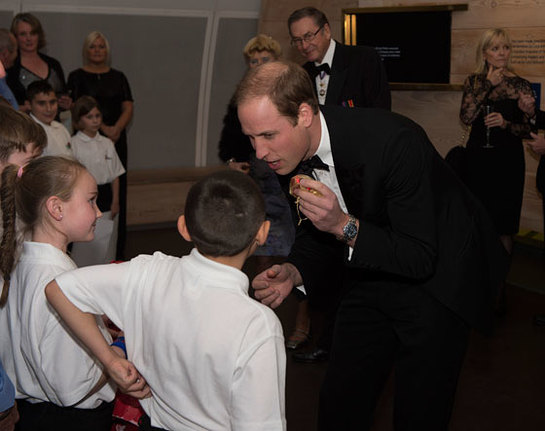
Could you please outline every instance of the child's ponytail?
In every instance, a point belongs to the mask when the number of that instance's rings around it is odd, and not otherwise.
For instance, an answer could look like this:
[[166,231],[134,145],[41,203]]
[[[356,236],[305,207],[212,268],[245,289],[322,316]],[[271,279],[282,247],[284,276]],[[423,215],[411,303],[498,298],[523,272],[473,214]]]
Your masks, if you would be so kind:
[[0,270],[4,280],[1,294],[0,295],[0,308],[6,303],[9,291],[11,274],[14,264],[17,245],[16,240],[16,213],[15,190],[18,172],[21,168],[14,165],[8,165],[2,173],[2,181],[0,189],[0,198],[2,214],[3,231],[1,243],[0,264]]

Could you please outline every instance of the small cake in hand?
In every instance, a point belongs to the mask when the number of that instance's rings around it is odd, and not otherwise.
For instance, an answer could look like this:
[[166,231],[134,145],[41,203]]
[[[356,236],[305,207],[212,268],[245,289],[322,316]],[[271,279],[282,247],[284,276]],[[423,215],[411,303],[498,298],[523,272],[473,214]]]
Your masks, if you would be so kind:
[[302,174],[298,174],[291,178],[290,182],[289,191],[290,195],[295,196],[293,192],[298,188],[302,188],[313,194],[317,196],[321,196],[320,192],[314,189],[307,187],[302,186],[299,182],[303,179],[306,179],[313,180],[313,178],[307,175]]

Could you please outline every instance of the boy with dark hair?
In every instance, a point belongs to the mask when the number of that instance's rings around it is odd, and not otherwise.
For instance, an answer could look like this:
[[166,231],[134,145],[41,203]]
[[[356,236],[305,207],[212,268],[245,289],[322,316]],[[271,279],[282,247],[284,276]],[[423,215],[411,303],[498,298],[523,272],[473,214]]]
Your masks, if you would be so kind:
[[[240,270],[245,261],[266,238],[270,224],[265,219],[263,199],[256,185],[244,174],[234,171],[221,171],[204,178],[192,187],[186,200],[185,213],[178,219],[178,230],[183,237],[197,246],[188,257],[176,258],[157,252],[152,256],[140,256],[125,263],[84,268],[64,274],[48,285],[46,292],[48,299],[68,325],[114,376],[121,367],[127,367],[127,376],[131,370],[128,363],[116,358],[88,314],[107,314],[115,324],[124,330],[129,360],[134,364],[150,386],[153,396],[140,402],[151,419],[151,426],[173,430],[284,430],[286,426],[284,411],[285,357],[281,325],[274,313],[248,296],[249,278]],[[134,380],[113,377],[124,388]]]
[[45,130],[47,137],[47,146],[44,150],[44,155],[49,155],[73,157],[70,142],[70,135],[67,129],[59,122],[55,120],[58,110],[58,103],[56,94],[50,84],[46,80],[32,82],[27,88],[26,94],[29,102],[31,111],[30,116]]

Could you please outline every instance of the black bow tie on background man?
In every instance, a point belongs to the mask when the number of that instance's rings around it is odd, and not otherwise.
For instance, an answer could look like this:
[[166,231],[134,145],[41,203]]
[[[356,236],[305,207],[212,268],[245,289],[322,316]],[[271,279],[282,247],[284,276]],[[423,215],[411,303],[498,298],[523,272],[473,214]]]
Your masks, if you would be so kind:
[[300,163],[296,173],[300,174],[304,174],[313,177],[313,170],[318,169],[329,171],[329,166],[322,161],[316,154],[310,158]]
[[309,72],[311,76],[312,80],[313,79],[322,72],[324,72],[329,75],[331,74],[330,66],[326,63],[324,63],[318,66],[315,66],[313,62],[313,66],[312,68]]

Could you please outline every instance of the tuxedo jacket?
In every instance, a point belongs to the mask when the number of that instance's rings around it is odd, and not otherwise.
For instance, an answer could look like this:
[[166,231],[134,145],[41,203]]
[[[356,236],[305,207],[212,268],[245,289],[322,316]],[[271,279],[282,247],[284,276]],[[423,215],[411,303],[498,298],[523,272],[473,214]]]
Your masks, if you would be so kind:
[[[326,96],[325,105],[334,105],[350,107],[350,103],[357,107],[370,107],[391,109],[391,96],[385,69],[382,61],[375,49],[365,46],[348,46],[335,42],[336,44]],[[314,65],[312,61],[302,65],[309,74]],[[313,80],[314,87],[316,92],[315,80]]]
[[337,107],[321,107],[329,132],[336,175],[349,213],[360,219],[359,231],[352,255],[348,260],[348,248],[330,234],[320,232],[307,220],[300,225],[288,260],[299,269],[306,287],[318,284],[320,280],[331,276],[332,266],[337,272],[337,288],[351,289],[392,284],[419,286],[456,313],[472,326],[485,332],[491,329],[493,318],[493,305],[497,287],[507,272],[507,256],[482,205],[469,192],[436,151],[424,132],[417,124],[402,116],[384,110],[355,108],[348,110]]

